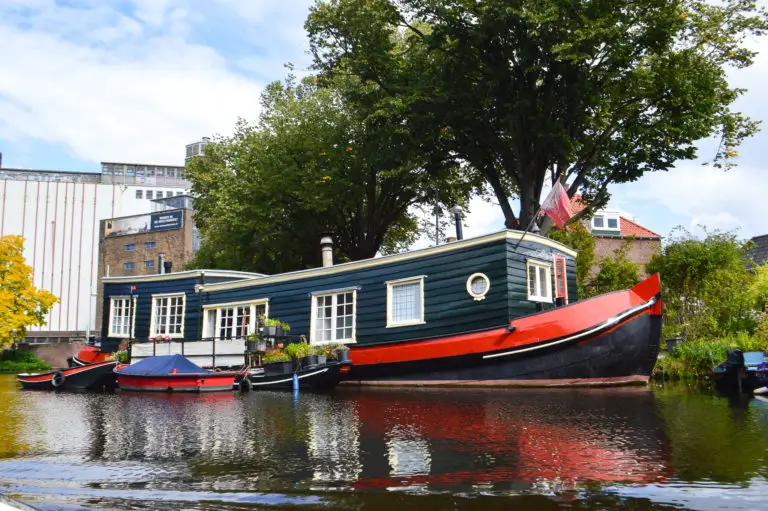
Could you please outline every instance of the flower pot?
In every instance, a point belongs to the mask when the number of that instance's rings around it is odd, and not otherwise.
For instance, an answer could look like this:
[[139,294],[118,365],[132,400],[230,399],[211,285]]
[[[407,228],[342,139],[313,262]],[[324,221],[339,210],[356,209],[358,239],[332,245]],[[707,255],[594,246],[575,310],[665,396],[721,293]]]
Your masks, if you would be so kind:
[[247,351],[252,352],[262,351],[266,351],[266,341],[262,340],[248,340],[247,343]]
[[336,357],[338,362],[346,362],[350,360],[349,355],[349,350],[338,350],[336,353]]
[[306,367],[313,366],[318,364],[318,356],[316,355],[310,355],[308,356],[302,357],[300,360],[301,367]]
[[317,359],[317,364],[319,365],[323,365],[327,363],[327,356],[325,355],[316,355]]
[[279,334],[277,332],[279,327],[275,326],[267,326],[263,327],[264,336],[275,337]]
[[288,361],[286,362],[275,362],[264,365],[265,374],[267,375],[290,374],[294,372],[294,365],[293,361]]

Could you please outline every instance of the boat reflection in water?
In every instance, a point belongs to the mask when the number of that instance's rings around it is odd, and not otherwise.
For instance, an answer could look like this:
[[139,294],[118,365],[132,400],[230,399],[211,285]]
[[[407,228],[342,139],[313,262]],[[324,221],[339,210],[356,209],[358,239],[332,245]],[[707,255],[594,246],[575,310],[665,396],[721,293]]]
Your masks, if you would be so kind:
[[315,489],[326,488],[437,490],[450,489],[506,491],[510,489],[543,492],[577,489],[589,482],[646,484],[662,481],[671,475],[667,442],[651,391],[627,389],[535,391],[463,390],[374,390],[337,392],[333,395],[303,395],[296,399],[281,393],[195,396],[116,396],[114,406],[88,413],[95,436],[91,460],[187,461],[182,470],[194,479],[203,479],[216,488],[261,490],[297,485]]

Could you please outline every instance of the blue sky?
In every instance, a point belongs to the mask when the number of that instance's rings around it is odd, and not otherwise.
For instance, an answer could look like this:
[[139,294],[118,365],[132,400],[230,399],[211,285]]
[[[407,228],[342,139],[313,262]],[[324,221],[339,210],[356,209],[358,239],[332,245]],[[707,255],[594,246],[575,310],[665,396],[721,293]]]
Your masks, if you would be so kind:
[[[303,26],[310,0],[0,0],[0,40],[4,41],[0,61],[0,146],[4,167],[98,171],[100,161],[137,161],[151,163],[182,164],[184,145],[205,136],[230,133],[238,117],[254,120],[258,115],[259,95],[265,84],[285,77],[284,63],[292,62],[301,73],[310,63]],[[611,207],[620,209],[643,225],[665,236],[678,224],[700,234],[699,224],[711,229],[738,229],[742,238],[768,233],[768,174],[764,168],[768,153],[765,134],[760,134],[741,147],[739,166],[728,173],[700,164],[714,153],[713,141],[701,141],[701,161],[682,163],[671,172],[648,175],[634,183],[612,187]],[[738,107],[759,121],[768,118],[768,99],[764,93],[768,72],[768,50],[752,68],[731,73],[732,84],[750,89],[739,101]],[[472,236],[501,229],[503,224],[497,205],[474,201],[464,231]],[[765,39],[748,41],[758,50],[768,45]]]

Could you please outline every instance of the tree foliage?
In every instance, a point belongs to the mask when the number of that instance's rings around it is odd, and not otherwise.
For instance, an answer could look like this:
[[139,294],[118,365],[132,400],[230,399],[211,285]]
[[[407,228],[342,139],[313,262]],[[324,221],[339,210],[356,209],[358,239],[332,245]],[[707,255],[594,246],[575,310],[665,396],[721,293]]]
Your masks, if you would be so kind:
[[609,292],[629,289],[640,281],[640,277],[639,268],[637,264],[628,259],[627,255],[633,238],[629,238],[624,241],[622,246],[614,252],[612,256],[602,258],[599,263],[599,268],[594,277],[590,278],[585,287],[585,297],[595,296]]
[[7,235],[0,238],[0,348],[10,346],[24,338],[28,327],[45,324],[45,316],[53,305],[58,301],[56,297],[47,291],[38,289],[31,283],[32,268],[26,264],[23,254],[24,248],[24,241],[21,236]]
[[[744,45],[746,39],[766,31],[766,13],[752,0],[646,0],[642,2],[563,0],[447,0],[317,0],[306,23],[315,66],[325,77],[352,76],[377,90],[375,113],[401,117],[413,140],[419,141],[433,166],[460,160],[484,180],[501,205],[509,229],[528,225],[538,210],[546,180],[568,182],[570,197],[580,190],[587,207],[582,215],[608,202],[608,184],[636,181],[644,172],[669,170],[679,160],[696,158],[695,141],[716,135],[721,143],[714,160],[717,165],[730,165],[740,141],[756,132],[757,124],[731,107],[743,91],[727,85],[727,69],[751,66],[755,54]],[[516,215],[509,202],[516,196],[522,207]]]
[[[355,260],[373,257],[379,251],[386,253],[402,250],[417,239],[420,226],[416,208],[437,202],[449,206],[465,203],[474,184],[457,169],[429,167],[421,149],[391,113],[378,114],[366,108],[366,97],[375,89],[350,77],[321,82],[311,77],[297,83],[293,78],[270,84],[262,96],[262,113],[256,125],[240,121],[231,137],[221,138],[206,147],[205,155],[194,159],[188,164],[187,175],[196,198],[196,220],[204,241],[192,265],[276,273],[320,265],[319,239],[323,233],[329,232],[334,236],[336,260]],[[353,96],[359,98],[353,109],[348,98]]]
[[662,253],[654,256],[645,268],[648,273],[660,272],[662,284],[662,295],[665,306],[665,321],[668,335],[685,335],[692,338],[713,337],[741,331],[752,332],[759,317],[757,288],[752,286],[756,277],[747,270],[747,245],[738,240],[734,233],[708,233],[705,239],[697,239],[686,233],[672,239],[663,249]]

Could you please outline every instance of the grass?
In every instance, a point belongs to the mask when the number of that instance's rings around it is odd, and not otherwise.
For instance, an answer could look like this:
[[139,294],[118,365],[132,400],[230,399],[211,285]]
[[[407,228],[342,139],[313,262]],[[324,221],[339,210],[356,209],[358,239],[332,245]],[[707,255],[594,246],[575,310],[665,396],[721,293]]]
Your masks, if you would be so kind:
[[745,352],[750,351],[768,351],[768,340],[757,336],[751,336],[743,332],[737,334],[715,339],[697,339],[678,344],[674,351],[666,356],[658,359],[653,375],[657,379],[698,379],[708,377],[715,366],[725,360],[728,351],[732,349],[740,349]]
[[26,372],[40,372],[50,370],[51,366],[39,360],[32,352],[24,350],[5,350],[0,353],[0,373],[10,373],[14,374]]

